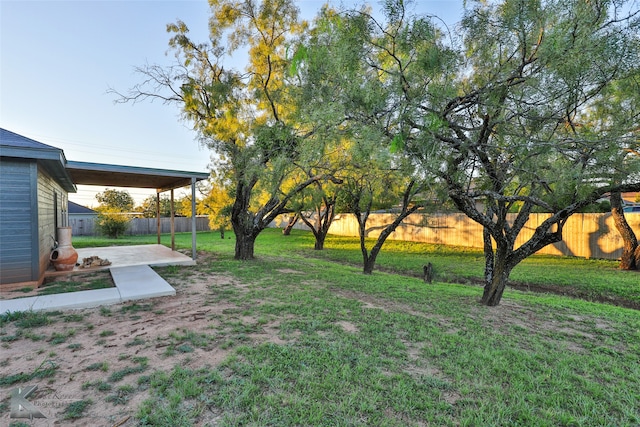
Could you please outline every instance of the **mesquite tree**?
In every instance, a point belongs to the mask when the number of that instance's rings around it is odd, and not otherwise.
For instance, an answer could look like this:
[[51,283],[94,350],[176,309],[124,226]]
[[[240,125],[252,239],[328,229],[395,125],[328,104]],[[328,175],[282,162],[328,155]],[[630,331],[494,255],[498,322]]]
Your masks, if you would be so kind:
[[620,269],[627,270],[636,270],[640,269],[640,246],[635,233],[627,221],[623,211],[623,201],[620,192],[612,192],[610,197],[611,203],[611,211],[614,221],[615,226],[619,233],[623,239],[623,251],[620,264]]
[[[632,77],[638,65],[638,12],[624,13],[624,1],[542,0],[505,0],[497,2],[473,2],[455,33],[459,38],[439,29],[430,18],[408,15],[405,1],[391,0],[385,3],[386,22],[382,24],[362,10],[351,12],[352,19],[366,19],[356,43],[369,45],[360,62],[375,71],[374,79],[393,93],[387,100],[392,131],[397,131],[397,143],[413,157],[431,165],[434,154],[441,160],[436,167],[425,168],[435,173],[458,209],[483,226],[485,249],[485,285],[481,303],[492,306],[499,304],[511,272],[518,263],[547,245],[561,241],[563,226],[572,214],[612,191],[639,190],[638,163],[622,155],[625,139],[637,137],[638,132],[614,116],[595,131],[584,126],[585,118],[600,98],[609,96],[608,87]],[[517,247],[515,241],[524,229],[531,213],[535,210],[549,212],[549,217],[535,228],[531,237]],[[517,205],[519,210],[513,219],[506,215]]]
[[105,212],[129,212],[133,211],[135,202],[133,198],[128,191],[112,189],[107,188],[102,192],[96,194],[95,198],[100,204],[97,209],[98,211]]
[[[170,39],[170,47],[175,53],[177,62],[173,67],[147,66],[137,69],[144,77],[144,82],[132,89],[129,94],[120,96],[120,101],[136,101],[150,98],[180,105],[184,119],[193,124],[203,144],[215,152],[225,173],[233,182],[233,203],[231,207],[231,223],[236,236],[235,258],[244,260],[253,258],[255,239],[284,208],[292,196],[320,178],[315,176],[285,188],[284,184],[297,167],[295,161],[304,156],[305,133],[293,117],[294,110],[289,93],[287,47],[292,38],[304,30],[306,24],[298,19],[298,10],[292,0],[211,0],[210,33],[208,43],[199,43],[189,38],[187,25],[181,21],[168,25],[166,30],[174,36]],[[237,70],[225,65],[235,53],[247,53],[248,61],[245,70]]]
[[318,181],[304,191],[300,195],[300,201],[295,213],[290,221],[292,227],[296,220],[300,220],[310,229],[313,234],[315,239],[314,246],[314,250],[323,250],[325,241],[331,225],[335,217],[336,213],[337,201],[341,185],[343,181],[335,177],[333,181],[324,182]]
[[[623,160],[636,161],[640,158],[640,139],[638,135],[640,128],[640,70],[637,70],[635,77],[619,81],[607,88],[607,95],[599,98],[587,124],[596,129],[601,129],[603,125],[611,122],[620,123],[619,127],[623,129],[630,129],[629,134],[619,140],[623,149],[621,156]],[[622,196],[620,192],[615,191],[610,194],[611,212],[615,226],[623,240],[623,250],[619,267],[623,270],[640,270],[640,247],[636,233],[629,224],[625,216]],[[634,178],[640,181],[640,176]]]
[[[425,189],[426,176],[422,173],[422,168],[395,147],[393,122],[396,114],[391,105],[394,93],[378,79],[378,72],[362,61],[370,50],[359,33],[366,27],[366,19],[342,15],[326,6],[316,19],[308,37],[300,41],[293,62],[300,81],[298,97],[300,115],[335,143],[332,163],[335,173],[341,180],[340,193],[323,199],[326,207],[322,212],[332,219],[336,203],[342,205],[341,210],[355,215],[359,225],[360,246],[363,258],[363,273],[372,274],[377,257],[387,239],[408,216],[422,206],[415,198]],[[376,229],[379,233],[373,245],[369,249],[367,239],[371,231],[367,224],[370,214],[383,206],[394,207],[395,218],[391,223]]]

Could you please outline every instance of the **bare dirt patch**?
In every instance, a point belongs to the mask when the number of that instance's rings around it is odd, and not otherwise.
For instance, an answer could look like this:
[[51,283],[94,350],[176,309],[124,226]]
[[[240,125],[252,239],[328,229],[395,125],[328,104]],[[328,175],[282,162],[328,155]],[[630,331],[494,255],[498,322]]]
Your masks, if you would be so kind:
[[346,321],[338,321],[337,324],[339,326],[346,332],[351,333],[357,333],[359,329],[358,328],[357,326],[350,322]]
[[[236,284],[233,278],[224,274],[198,271],[198,266],[161,275],[176,289],[176,296],[152,299],[91,309],[64,311],[47,317],[52,323],[42,326],[20,327],[18,321],[10,322],[0,328],[1,347],[0,354],[0,425],[9,425],[11,421],[9,409],[11,391],[18,387],[37,385],[37,391],[28,398],[47,418],[29,421],[29,425],[40,426],[56,425],[135,426],[135,412],[148,395],[143,379],[155,371],[169,371],[176,366],[193,369],[218,366],[232,349],[224,345],[227,340],[220,328],[220,318],[227,312],[239,309],[236,305],[215,296],[221,288],[230,287],[243,292],[243,284]],[[92,401],[82,418],[64,420],[64,410],[71,403],[87,399]],[[270,341],[280,344],[279,329],[266,323],[255,336],[261,342]],[[47,368],[53,368],[53,375],[42,378],[29,378],[11,383],[12,376],[41,372]],[[199,265],[206,264],[211,256],[202,254],[198,260]],[[124,393],[128,389],[134,389],[133,393]]]

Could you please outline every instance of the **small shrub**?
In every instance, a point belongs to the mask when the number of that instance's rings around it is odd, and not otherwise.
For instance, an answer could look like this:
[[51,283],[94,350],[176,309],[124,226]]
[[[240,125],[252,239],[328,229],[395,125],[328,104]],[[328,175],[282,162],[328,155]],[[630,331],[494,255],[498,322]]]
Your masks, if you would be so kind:
[[107,212],[103,212],[98,215],[96,223],[96,226],[100,233],[111,238],[117,239],[121,235],[125,233],[129,224],[130,220],[127,216],[121,213]]

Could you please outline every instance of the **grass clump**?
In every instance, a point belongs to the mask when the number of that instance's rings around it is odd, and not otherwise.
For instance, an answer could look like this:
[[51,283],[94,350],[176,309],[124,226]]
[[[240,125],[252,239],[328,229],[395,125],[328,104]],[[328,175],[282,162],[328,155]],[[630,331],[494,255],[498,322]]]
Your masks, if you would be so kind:
[[75,335],[76,331],[75,329],[69,329],[63,332],[54,332],[48,341],[52,344],[55,345],[61,344],[66,342],[68,338],[72,337]]
[[[141,426],[166,426],[191,425],[193,420],[197,418],[201,413],[207,400],[205,393],[207,389],[205,386],[210,377],[204,370],[196,372],[176,366],[170,373],[159,372],[155,373],[148,379],[150,386],[160,399],[148,399],[140,406],[137,416]],[[212,375],[217,378],[217,373]]]
[[86,399],[74,402],[73,402],[68,405],[63,412],[63,419],[68,420],[73,420],[78,419],[83,417],[85,413],[89,406],[93,404],[93,401],[90,399]]
[[111,280],[103,278],[95,278],[97,279],[79,280],[58,280],[47,283],[38,291],[38,295],[47,295],[73,292],[89,290],[103,289],[113,287],[113,284]]
[[31,373],[21,373],[0,377],[0,386],[7,386],[19,383],[23,383],[37,379],[53,377],[59,367],[52,360],[45,360]]
[[84,315],[82,314],[69,314],[63,316],[63,321],[66,322],[80,322],[84,319]]
[[130,385],[125,385],[118,388],[115,393],[110,395],[105,398],[105,401],[112,403],[114,406],[119,405],[123,405],[127,403],[135,392],[135,388]]
[[138,365],[134,366],[129,366],[117,371],[115,371],[109,376],[108,381],[111,382],[116,382],[120,381],[125,377],[134,374],[140,373],[146,371],[148,364],[148,359],[145,357],[135,357],[131,360]]
[[132,341],[125,343],[125,347],[129,347],[136,346],[144,345],[146,342],[143,338],[137,337],[135,337]]
[[90,365],[85,368],[85,370],[90,371],[97,371],[99,370],[103,372],[107,372],[109,368],[108,366],[108,362],[104,361],[105,362],[97,362]]
[[51,313],[35,311],[24,311],[22,312],[10,312],[0,315],[0,326],[13,322],[15,322],[16,327],[26,329],[34,328],[51,324],[53,322],[52,318],[53,314]]

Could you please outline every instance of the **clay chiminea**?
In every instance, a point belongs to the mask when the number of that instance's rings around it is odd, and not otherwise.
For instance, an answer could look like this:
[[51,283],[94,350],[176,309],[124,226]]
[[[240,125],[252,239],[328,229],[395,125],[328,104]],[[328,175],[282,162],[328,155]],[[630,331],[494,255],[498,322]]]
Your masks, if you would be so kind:
[[71,239],[72,227],[58,227],[58,246],[51,251],[50,260],[57,271],[69,271],[74,269],[78,257],[78,254],[71,244]]

